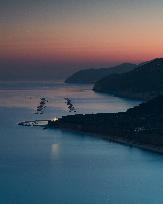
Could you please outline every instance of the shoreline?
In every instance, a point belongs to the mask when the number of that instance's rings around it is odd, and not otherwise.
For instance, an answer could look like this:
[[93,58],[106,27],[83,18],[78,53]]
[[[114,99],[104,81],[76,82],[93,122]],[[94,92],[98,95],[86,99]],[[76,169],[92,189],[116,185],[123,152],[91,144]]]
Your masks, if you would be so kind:
[[119,144],[127,146],[133,148],[131,147],[137,148],[142,150],[151,152],[159,154],[163,154],[163,147],[157,147],[153,145],[141,144],[137,143],[133,141],[126,140],[126,139],[115,136],[110,135],[100,134],[88,131],[84,131],[72,128],[62,127],[63,128],[54,127],[54,128],[66,131],[71,131],[75,133],[84,133],[89,134],[89,138],[91,136],[96,137],[100,139],[102,139],[109,142],[113,142]]
[[163,95],[161,95],[147,102],[142,103],[139,105],[129,109],[125,112],[113,113],[108,113],[86,114],[79,114],[63,116],[56,121],[49,121],[47,127],[52,128],[57,128],[77,131],[80,132],[90,133],[98,135],[98,137],[129,145],[152,151],[159,153],[163,153]]
[[137,94],[131,94],[131,93],[129,94],[121,93],[110,91],[101,90],[97,90],[93,88],[92,90],[96,93],[106,94],[111,95],[115,97],[117,97],[130,100],[136,100],[147,101],[152,99],[156,97],[158,95],[153,95],[151,96],[152,95],[139,94],[141,95]]

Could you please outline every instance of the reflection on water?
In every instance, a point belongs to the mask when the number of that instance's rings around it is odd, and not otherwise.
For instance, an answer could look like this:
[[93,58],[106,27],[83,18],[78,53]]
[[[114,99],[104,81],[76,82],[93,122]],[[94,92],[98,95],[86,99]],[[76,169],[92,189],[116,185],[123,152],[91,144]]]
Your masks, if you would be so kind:
[[[80,85],[80,87],[76,85],[69,85],[61,83],[46,83],[46,89],[44,84],[41,86],[36,85],[32,87],[32,85],[27,83],[23,84],[17,83],[11,82],[13,83],[5,84],[6,86],[0,84],[0,107],[18,107],[27,108],[31,109],[31,112],[34,112],[40,100],[40,97],[47,97],[48,101],[48,106],[45,112],[48,117],[48,112],[53,112],[54,108],[58,114],[53,116],[56,117],[68,114],[67,107],[64,100],[64,97],[70,97],[73,103],[77,109],[77,113],[86,113],[109,112],[115,112],[124,111],[129,108],[135,105],[140,103],[140,101],[136,101],[124,99],[103,94],[98,94],[91,90],[92,86],[90,85]],[[23,88],[24,85],[24,90]]]
[[60,147],[60,145],[58,144],[52,144],[51,149],[51,151],[52,155],[56,157],[59,153]]
[[[67,85],[59,83],[32,84],[22,83],[13,83],[0,85],[0,115],[2,119],[0,123],[0,204],[93,204],[124,204],[146,204],[163,203],[162,193],[163,185],[163,176],[162,172],[163,166],[163,160],[161,156],[149,153],[136,149],[108,142],[92,137],[87,134],[79,134],[65,131],[37,128],[39,127],[27,128],[16,126],[18,121],[54,118],[59,116],[68,114],[64,101],[64,97],[71,97],[76,108],[78,106],[78,113],[105,112],[111,112],[124,111],[128,108],[138,104],[140,101],[132,101],[93,92],[90,86],[83,85],[79,87],[74,85]],[[40,100],[40,96],[46,96],[49,101],[47,111],[42,116],[33,114],[33,110]]]

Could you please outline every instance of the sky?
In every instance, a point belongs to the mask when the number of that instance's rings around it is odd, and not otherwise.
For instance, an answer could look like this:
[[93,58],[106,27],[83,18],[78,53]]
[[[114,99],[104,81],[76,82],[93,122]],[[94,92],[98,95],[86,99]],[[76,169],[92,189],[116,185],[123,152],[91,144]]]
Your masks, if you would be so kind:
[[0,67],[1,75],[10,73],[17,69],[20,72],[25,70],[31,73],[33,69],[40,70],[40,73],[53,73],[54,76],[59,77],[64,76],[78,69],[82,69],[92,67],[105,67],[125,62],[129,62],[138,63],[158,57],[162,57],[163,49],[163,11],[162,13],[163,4],[163,0],[27,0],[0,0]]

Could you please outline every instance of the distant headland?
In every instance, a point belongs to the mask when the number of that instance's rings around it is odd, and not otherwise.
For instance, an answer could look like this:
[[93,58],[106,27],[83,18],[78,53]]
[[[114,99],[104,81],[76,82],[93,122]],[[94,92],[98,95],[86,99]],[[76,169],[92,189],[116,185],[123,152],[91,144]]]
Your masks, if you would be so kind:
[[76,72],[69,77],[65,80],[65,83],[75,83],[86,84],[90,84],[94,83],[99,80],[103,78],[112,74],[124,73],[132,70],[136,68],[137,66],[136,64],[128,63],[124,63],[113,67],[106,68],[92,69],[94,68],[90,69],[81,70],[77,72]]
[[106,69],[96,69],[82,70],[75,73],[71,76],[64,82],[68,83],[94,83],[93,89],[95,92],[112,94],[116,96],[128,98],[148,100],[153,98],[159,95],[159,94],[163,94],[163,58],[156,58],[156,59],[142,63],[138,65],[128,63],[122,64],[118,66]]

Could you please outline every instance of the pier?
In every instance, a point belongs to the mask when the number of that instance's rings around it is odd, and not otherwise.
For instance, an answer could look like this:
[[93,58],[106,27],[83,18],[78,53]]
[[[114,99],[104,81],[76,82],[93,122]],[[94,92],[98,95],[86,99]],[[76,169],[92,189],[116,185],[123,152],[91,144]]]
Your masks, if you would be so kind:
[[50,120],[31,120],[27,121],[23,121],[18,123],[18,125],[23,126],[46,126],[47,125],[49,121],[52,121]]

